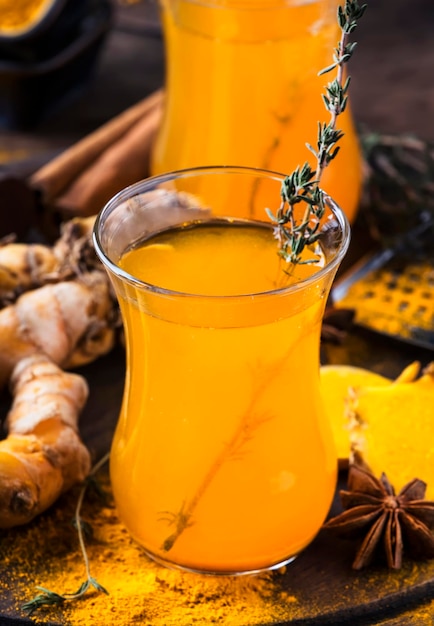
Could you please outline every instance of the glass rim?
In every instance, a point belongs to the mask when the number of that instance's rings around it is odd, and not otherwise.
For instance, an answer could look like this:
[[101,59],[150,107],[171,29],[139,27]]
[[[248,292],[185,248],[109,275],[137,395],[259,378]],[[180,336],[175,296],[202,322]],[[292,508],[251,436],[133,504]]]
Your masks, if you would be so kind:
[[342,237],[335,256],[323,266],[309,276],[289,285],[264,291],[241,294],[220,294],[216,295],[184,292],[166,288],[141,280],[123,269],[109,257],[101,240],[100,231],[106,218],[114,212],[118,206],[130,198],[153,188],[159,183],[164,183],[180,178],[193,177],[197,175],[241,174],[273,179],[281,183],[287,175],[271,170],[244,166],[216,165],[214,166],[202,166],[187,168],[150,176],[124,188],[107,201],[97,215],[94,223],[92,236],[95,252],[104,266],[108,269],[118,278],[136,287],[160,296],[201,300],[206,299],[217,301],[221,300],[233,301],[282,295],[286,295],[303,290],[308,286],[320,280],[334,269],[338,267],[349,247],[351,231],[349,221],[340,206],[327,193],[323,191],[329,207],[341,229]]

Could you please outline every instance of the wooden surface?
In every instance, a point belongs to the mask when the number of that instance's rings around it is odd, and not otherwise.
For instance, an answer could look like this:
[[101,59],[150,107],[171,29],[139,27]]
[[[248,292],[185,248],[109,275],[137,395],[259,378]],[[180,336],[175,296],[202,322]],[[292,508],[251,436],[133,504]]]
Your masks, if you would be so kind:
[[[414,133],[425,139],[434,141],[434,2],[426,0],[371,0],[368,11],[357,33],[359,48],[351,66],[353,108],[357,123],[372,130],[390,133]],[[0,130],[0,153],[7,167],[26,168],[19,163],[23,158],[46,160],[161,85],[164,79],[162,42],[159,36],[156,4],[145,1],[134,6],[117,8],[115,21],[92,82],[86,91],[31,131]],[[434,607],[429,604],[434,593],[434,562],[420,565],[415,577],[413,563],[408,563],[400,573],[383,572],[380,586],[377,573],[354,573],[351,569],[351,547],[320,532],[317,539],[296,561],[277,582],[281,589],[300,598],[302,610],[298,616],[288,612],[287,619],[269,620],[266,624],[380,624],[384,626],[413,625],[434,623]],[[89,380],[91,394],[81,421],[82,435],[96,458],[108,449],[117,416],[123,385],[123,352],[117,349],[109,356],[81,370]],[[398,373],[403,365],[416,358],[425,363],[432,358],[432,353],[384,340],[359,330],[352,332],[343,346],[323,346],[323,361],[361,365],[391,375]],[[0,590],[0,624],[30,624],[14,603],[13,590]],[[0,578],[7,575],[7,568],[0,563]],[[426,611],[424,621],[420,621],[421,607]],[[235,605],[233,610],[237,613],[243,609]]]

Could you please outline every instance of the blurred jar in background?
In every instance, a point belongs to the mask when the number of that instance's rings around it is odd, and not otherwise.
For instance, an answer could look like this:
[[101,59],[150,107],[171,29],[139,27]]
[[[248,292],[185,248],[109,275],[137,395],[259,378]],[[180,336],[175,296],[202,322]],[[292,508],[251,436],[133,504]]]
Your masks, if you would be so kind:
[[112,0],[0,0],[0,128],[27,130],[32,129],[59,109],[77,99],[90,83],[102,46],[111,27],[113,10]]
[[[332,62],[332,55],[340,36],[337,20],[338,0],[160,0],[166,57],[166,101],[164,119],[154,146],[151,169],[153,174],[202,165],[240,165],[265,168],[286,174],[309,159],[315,166],[315,159],[306,146],[306,142],[316,146],[318,122],[330,121],[321,96],[326,84],[334,78],[334,73],[318,77],[318,72]],[[324,173],[321,186],[341,205],[351,222],[356,214],[362,182],[362,165],[358,142],[349,107],[338,119],[338,127],[344,131],[340,154]]]

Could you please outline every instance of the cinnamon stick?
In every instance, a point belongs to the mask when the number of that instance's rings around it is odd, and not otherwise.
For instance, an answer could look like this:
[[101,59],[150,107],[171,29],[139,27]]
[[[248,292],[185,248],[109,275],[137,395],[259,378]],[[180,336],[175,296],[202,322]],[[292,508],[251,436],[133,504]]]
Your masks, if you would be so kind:
[[140,120],[144,118],[153,110],[161,107],[163,98],[163,89],[154,92],[136,104],[132,106],[91,133],[60,154],[33,174],[30,178],[31,186],[41,191],[45,202],[52,203],[54,198],[63,192],[74,180],[78,176],[100,156],[104,151],[121,138]]
[[110,198],[123,188],[149,175],[149,162],[152,143],[161,120],[162,107],[155,106],[135,124],[124,136],[109,147],[88,167],[76,178],[63,194],[56,198],[55,206],[66,219],[74,215],[87,216],[96,214]]

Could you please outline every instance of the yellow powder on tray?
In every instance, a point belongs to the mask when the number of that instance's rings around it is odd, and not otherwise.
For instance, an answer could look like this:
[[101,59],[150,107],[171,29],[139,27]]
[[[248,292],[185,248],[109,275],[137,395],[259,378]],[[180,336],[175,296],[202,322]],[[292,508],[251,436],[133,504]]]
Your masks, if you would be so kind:
[[[98,499],[87,497],[81,516],[92,527],[92,536],[85,539],[92,577],[108,591],[108,595],[91,589],[82,598],[59,605],[39,608],[32,617],[35,624],[44,624],[48,621],[67,626],[124,626],[136,624],[143,626],[183,626],[221,624],[236,626],[271,624],[280,618],[288,618],[288,607],[297,605],[296,599],[287,593],[283,599],[281,590],[274,582],[279,573],[237,577],[213,577],[187,573],[162,567],[150,560],[121,524],[112,505],[103,504]],[[77,493],[70,493],[62,498],[53,510],[43,515],[28,526],[9,530],[0,543],[0,560],[14,576],[3,584],[14,590],[15,612],[24,617],[21,606],[39,593],[37,586],[62,594],[75,592],[86,579],[84,562],[78,546],[77,532],[69,521],[73,519]],[[276,599],[284,602],[281,610]]]
[[[86,496],[81,518],[91,526],[93,534],[85,539],[90,565],[90,574],[108,591],[108,595],[93,589],[87,591],[81,598],[58,605],[40,607],[31,617],[35,626],[50,624],[62,626],[183,626],[263,626],[303,619],[368,603],[379,595],[386,596],[423,583],[434,576],[434,562],[419,563],[406,562],[401,570],[390,572],[380,568],[355,575],[349,568],[339,593],[322,595],[306,594],[306,584],[328,589],[333,577],[333,565],[330,561],[330,552],[311,569],[313,564],[308,565],[309,576],[301,581],[291,575],[290,565],[285,576],[284,570],[257,576],[221,577],[202,576],[168,569],[151,561],[131,538],[119,520],[112,504],[102,501],[90,493]],[[1,532],[0,540],[0,593],[2,600],[2,614],[15,618],[25,618],[22,605],[38,595],[37,585],[61,594],[75,592],[86,579],[84,562],[78,546],[77,533],[72,523],[78,492],[74,490],[59,499],[55,506],[28,525]],[[427,605],[412,608],[412,616],[420,616],[420,625],[432,623],[424,620],[433,617]],[[105,477],[105,492],[109,480]]]

